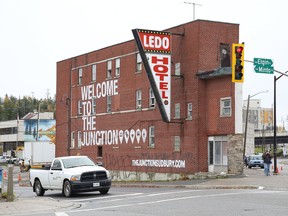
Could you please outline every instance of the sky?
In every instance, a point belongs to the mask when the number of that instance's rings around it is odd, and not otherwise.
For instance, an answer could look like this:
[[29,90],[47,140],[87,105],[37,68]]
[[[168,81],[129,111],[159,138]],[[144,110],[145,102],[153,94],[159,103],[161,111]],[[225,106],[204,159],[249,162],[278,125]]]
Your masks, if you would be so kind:
[[[241,1],[219,0],[138,0],[25,0],[0,0],[0,61],[1,65],[0,72],[0,95],[2,99],[6,94],[18,97],[29,96],[40,99],[56,95],[56,62],[133,39],[131,30],[135,28],[157,30],[163,30],[189,22],[198,19],[240,24],[240,34],[239,43],[245,42],[245,60],[251,61],[255,58],[273,59],[274,69],[284,73],[288,70],[287,52],[288,48],[287,36],[288,36],[286,15],[288,6],[288,0],[279,0],[273,1],[265,0]],[[261,99],[261,107],[272,108],[274,103],[274,76],[279,77],[280,73],[268,74],[255,73],[253,63],[245,62],[245,75],[243,86],[243,100],[247,100],[249,94],[252,99]],[[288,76],[283,76],[276,81],[277,124],[288,124],[288,102],[287,95]],[[193,5],[187,3],[195,3],[195,15]],[[268,93],[259,93],[268,90]]]

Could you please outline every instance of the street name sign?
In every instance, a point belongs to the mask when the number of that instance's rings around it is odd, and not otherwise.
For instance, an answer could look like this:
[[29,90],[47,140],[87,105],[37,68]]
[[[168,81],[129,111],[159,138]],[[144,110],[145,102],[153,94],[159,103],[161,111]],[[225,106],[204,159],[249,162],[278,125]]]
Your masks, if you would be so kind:
[[271,59],[255,58],[254,59],[254,70],[257,74],[258,73],[273,74],[274,73],[274,69],[273,62]]

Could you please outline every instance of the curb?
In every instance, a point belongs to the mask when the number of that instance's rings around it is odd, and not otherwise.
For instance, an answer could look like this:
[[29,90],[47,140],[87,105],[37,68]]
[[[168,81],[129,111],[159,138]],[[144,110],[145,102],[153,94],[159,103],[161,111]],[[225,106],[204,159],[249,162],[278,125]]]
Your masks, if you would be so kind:
[[114,182],[113,187],[133,187],[152,188],[180,188],[199,189],[248,189],[252,190],[259,189],[264,189],[264,187],[260,186],[242,185],[196,185],[178,185],[154,184],[128,184],[124,183],[124,184],[115,183]]

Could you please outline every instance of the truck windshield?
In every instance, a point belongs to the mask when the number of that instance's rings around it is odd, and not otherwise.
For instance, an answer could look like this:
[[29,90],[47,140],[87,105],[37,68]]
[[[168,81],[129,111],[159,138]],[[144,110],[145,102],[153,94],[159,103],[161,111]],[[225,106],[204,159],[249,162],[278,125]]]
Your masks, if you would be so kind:
[[94,162],[88,158],[86,157],[82,157],[76,158],[78,157],[72,157],[74,158],[70,158],[62,159],[62,161],[65,169],[66,168],[70,168],[84,166],[95,166]]

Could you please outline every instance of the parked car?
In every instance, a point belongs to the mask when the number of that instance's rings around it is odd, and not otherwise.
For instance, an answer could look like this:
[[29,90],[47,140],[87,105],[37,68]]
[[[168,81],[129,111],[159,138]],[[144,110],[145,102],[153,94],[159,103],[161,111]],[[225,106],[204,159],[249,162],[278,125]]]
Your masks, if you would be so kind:
[[10,157],[6,155],[3,156],[2,154],[0,157],[0,163],[7,163],[8,161],[9,159],[10,161]]
[[248,168],[252,169],[250,168],[254,167],[259,167],[263,169],[264,167],[264,162],[262,156],[263,155],[251,155],[248,157],[247,164]]
[[86,156],[69,156],[65,157],[59,157],[54,159],[51,166],[43,169],[38,169],[30,168],[30,183],[33,187],[33,191],[35,192],[37,196],[43,196],[46,190],[60,190],[65,197],[70,197],[74,193],[81,192],[98,191],[102,194],[107,194],[111,186],[111,177],[109,171],[103,167],[99,166]]
[[14,157],[10,159],[12,163],[12,164],[16,165],[20,165],[20,163],[21,159],[19,158]]
[[19,158],[11,157],[7,155],[3,155],[5,156],[0,156],[0,163],[3,163],[1,164],[5,163],[19,165],[20,161],[20,160]]

